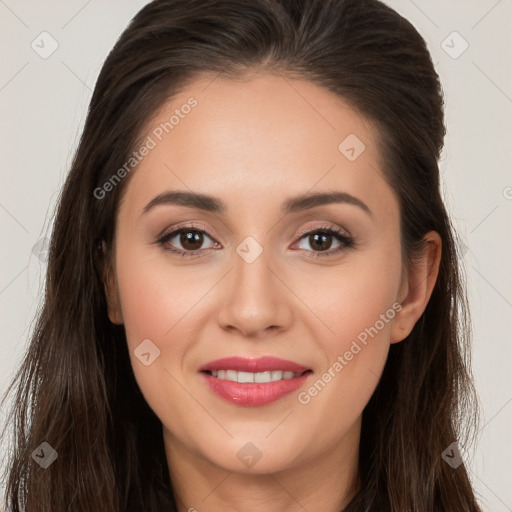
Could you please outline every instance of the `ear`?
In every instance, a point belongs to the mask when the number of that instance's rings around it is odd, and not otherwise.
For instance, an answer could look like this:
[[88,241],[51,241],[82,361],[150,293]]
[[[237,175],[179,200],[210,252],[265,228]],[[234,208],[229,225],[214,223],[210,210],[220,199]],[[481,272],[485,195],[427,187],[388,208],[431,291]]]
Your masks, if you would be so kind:
[[[117,282],[115,275],[115,270],[113,265],[109,260],[105,263],[104,276],[103,278],[108,310],[108,317],[113,324],[119,325],[123,324],[123,319]],[[102,243],[103,254],[106,254],[106,249],[105,242]]]
[[391,332],[391,343],[396,343],[401,341],[408,336],[423,313],[428,303],[438,276],[442,249],[442,243],[441,238],[438,233],[434,231],[430,231],[424,237],[426,244],[424,252],[419,260],[412,263],[408,269],[399,293],[399,298],[402,308],[395,316]]

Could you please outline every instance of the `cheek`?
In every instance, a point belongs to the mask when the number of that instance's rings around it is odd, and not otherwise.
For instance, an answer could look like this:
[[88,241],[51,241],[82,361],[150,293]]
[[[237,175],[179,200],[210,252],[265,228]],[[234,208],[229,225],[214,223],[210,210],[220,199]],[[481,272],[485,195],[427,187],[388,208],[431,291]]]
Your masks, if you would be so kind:
[[179,347],[179,338],[174,335],[188,320],[188,316],[199,303],[201,298],[207,293],[209,286],[208,272],[203,269],[173,265],[159,249],[154,249],[126,247],[125,252],[120,246],[117,264],[117,274],[121,298],[123,318],[130,344],[148,337],[161,342],[165,339],[173,338]]
[[390,325],[396,313],[394,308],[400,281],[401,266],[398,248],[391,245],[384,250],[370,252],[362,257],[347,258],[339,267],[326,267],[312,271],[298,272],[298,276],[293,277],[294,281],[293,289],[318,320],[315,325],[315,338],[323,343],[327,352],[331,357],[337,351],[342,350],[361,334],[360,339],[364,342],[364,333],[377,323],[378,334],[374,339],[389,340]]
[[[125,247],[119,242],[119,256],[116,263],[116,268],[122,312],[130,358],[136,380],[148,404],[161,418],[166,417],[169,404],[190,400],[178,381],[182,381],[181,375],[190,349],[194,344],[194,330],[199,328],[200,322],[205,320],[203,311],[205,295],[211,287],[212,276],[203,270],[174,266],[164,257],[148,257],[147,252],[133,247]],[[149,365],[143,364],[139,358],[143,340],[149,348],[142,353],[150,352]],[[144,340],[150,340],[156,348]]]
[[348,428],[362,412],[378,383],[389,352],[391,327],[397,312],[401,307],[396,301],[400,278],[401,266],[398,247],[388,246],[386,254],[382,252],[371,257],[358,259],[343,267],[328,270],[324,277],[317,274],[315,278],[301,279],[301,286],[298,292],[320,320],[311,321],[310,326],[325,357],[323,365],[309,386],[298,396],[298,400],[314,418],[322,418],[326,439],[330,436],[334,439],[340,430]]

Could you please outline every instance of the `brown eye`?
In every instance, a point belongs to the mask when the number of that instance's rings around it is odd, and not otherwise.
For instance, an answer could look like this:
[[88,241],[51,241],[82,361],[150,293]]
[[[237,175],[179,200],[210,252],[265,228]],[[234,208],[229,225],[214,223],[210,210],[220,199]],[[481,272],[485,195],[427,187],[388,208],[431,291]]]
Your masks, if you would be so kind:
[[202,245],[204,240],[204,236],[202,232],[194,231],[184,231],[178,236],[180,236],[179,240],[181,244],[184,249],[193,251],[200,249]]
[[[186,226],[174,230],[164,235],[157,240],[157,244],[165,250],[181,256],[196,256],[203,250],[205,250],[214,246],[221,246],[217,242],[213,241],[206,231],[192,226]],[[208,237],[214,243],[209,247],[202,247]]]
[[[298,247],[310,252],[312,257],[329,256],[339,253],[355,245],[354,239],[350,236],[333,227],[325,226],[327,227],[318,228],[302,234],[300,238],[301,241],[307,241],[308,247]],[[331,250],[334,242],[336,244],[337,239],[337,245]]]
[[323,251],[327,250],[331,247],[333,235],[329,234],[320,234],[316,234],[308,235],[310,245],[313,250]]

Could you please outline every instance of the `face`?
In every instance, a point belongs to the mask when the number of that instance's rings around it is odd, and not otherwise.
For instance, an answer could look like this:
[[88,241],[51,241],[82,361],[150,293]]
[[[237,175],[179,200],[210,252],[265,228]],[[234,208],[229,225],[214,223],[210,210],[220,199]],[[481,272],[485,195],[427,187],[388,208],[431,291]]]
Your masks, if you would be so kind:
[[[162,422],[167,449],[188,454],[214,465],[235,472],[269,473],[312,462],[328,453],[356,448],[362,412],[378,383],[391,343],[404,337],[409,329],[400,306],[406,286],[402,280],[398,198],[383,177],[375,127],[329,91],[305,81],[288,81],[273,75],[259,75],[240,81],[200,78],[169,101],[150,122],[143,136],[144,156],[131,175],[117,213],[113,280],[107,283],[115,297],[108,312],[112,321],[124,324],[134,374],[146,401]],[[238,359],[214,363],[221,358]]]

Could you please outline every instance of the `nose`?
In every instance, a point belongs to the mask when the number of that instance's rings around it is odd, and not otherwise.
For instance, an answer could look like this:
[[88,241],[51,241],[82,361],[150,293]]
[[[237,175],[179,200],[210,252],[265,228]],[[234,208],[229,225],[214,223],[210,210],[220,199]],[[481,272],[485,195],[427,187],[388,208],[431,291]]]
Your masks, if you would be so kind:
[[221,300],[221,304],[218,315],[218,323],[225,330],[238,332],[245,337],[261,338],[284,331],[290,328],[293,318],[292,291],[284,284],[285,280],[278,271],[273,269],[268,255],[269,251],[264,251],[252,262],[247,261],[235,252],[233,256],[233,268],[224,281]]

